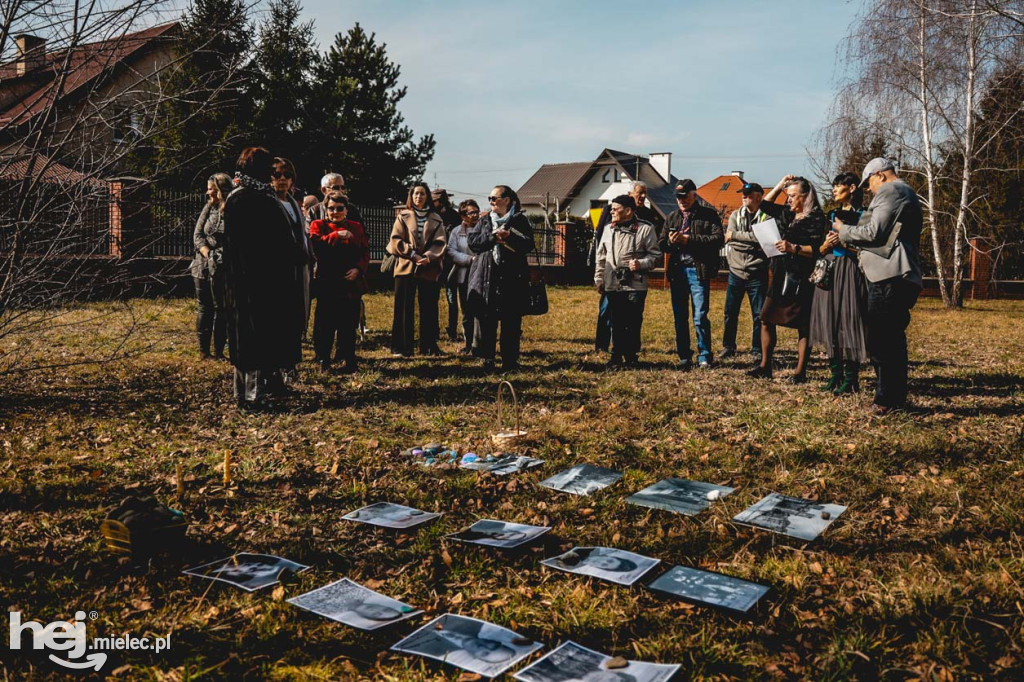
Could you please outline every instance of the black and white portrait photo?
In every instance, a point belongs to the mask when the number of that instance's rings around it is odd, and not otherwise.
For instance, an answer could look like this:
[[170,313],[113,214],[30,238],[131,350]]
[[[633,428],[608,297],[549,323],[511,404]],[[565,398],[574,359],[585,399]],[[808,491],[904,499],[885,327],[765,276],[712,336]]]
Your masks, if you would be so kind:
[[392,650],[434,659],[489,678],[499,675],[541,647],[540,643],[529,641],[511,630],[476,619],[452,614],[445,614],[425,625],[392,646]]
[[542,564],[551,568],[580,575],[585,575],[598,578],[622,585],[631,585],[658,564],[661,560],[614,548],[600,547],[577,547],[556,557],[544,560]]
[[714,606],[746,614],[769,591],[768,587],[726,575],[675,565],[673,568],[650,583],[648,587],[692,602]]
[[538,467],[545,461],[524,455],[519,455],[499,453],[480,457],[464,455],[459,466],[471,470],[486,471],[496,475],[505,475]]
[[374,630],[408,618],[422,612],[406,604],[378,593],[345,578],[338,581],[287,600],[298,607],[358,629],[367,630]]
[[675,478],[669,478],[658,482],[626,498],[628,503],[687,515],[695,515],[709,508],[714,502],[734,492],[734,488],[707,483]]
[[471,527],[446,536],[451,539],[462,542],[506,549],[511,549],[534,540],[550,530],[548,526],[537,526],[486,519],[482,519],[474,523]]
[[238,553],[228,558],[184,570],[185,574],[208,579],[226,582],[246,591],[255,591],[278,583],[282,572],[300,573],[310,567],[273,555]]
[[560,472],[540,483],[541,486],[567,493],[579,495],[587,495],[614,484],[622,478],[622,473],[607,468],[586,464],[580,464]]
[[846,510],[845,506],[823,503],[771,493],[733,518],[735,522],[762,528],[802,540],[810,541],[816,538]]
[[624,667],[612,669],[607,668],[607,664],[613,657],[589,649],[570,641],[563,644],[542,658],[516,674],[514,678],[523,682],[666,682],[681,668],[679,664],[660,664],[631,661]]
[[440,517],[439,513],[426,512],[406,506],[383,502],[361,508],[346,515],[342,519],[395,529],[405,529],[417,526]]

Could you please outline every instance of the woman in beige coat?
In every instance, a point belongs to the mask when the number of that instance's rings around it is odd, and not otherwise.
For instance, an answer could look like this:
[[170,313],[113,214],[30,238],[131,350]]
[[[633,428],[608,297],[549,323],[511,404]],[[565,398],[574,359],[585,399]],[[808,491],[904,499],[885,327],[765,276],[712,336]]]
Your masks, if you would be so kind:
[[431,193],[426,183],[420,182],[410,187],[405,208],[399,214],[395,221],[387,251],[396,257],[394,273],[395,291],[391,349],[394,356],[410,357],[413,353],[415,337],[415,302],[418,297],[420,312],[420,353],[426,355],[441,355],[437,344],[439,336],[438,305],[442,260],[446,247],[446,236],[442,219],[431,207]]

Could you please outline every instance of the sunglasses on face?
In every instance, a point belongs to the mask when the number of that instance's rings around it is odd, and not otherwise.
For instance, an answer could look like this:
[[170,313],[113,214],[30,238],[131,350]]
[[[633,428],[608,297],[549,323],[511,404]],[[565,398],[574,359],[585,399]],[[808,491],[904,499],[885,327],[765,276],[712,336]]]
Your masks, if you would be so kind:
[[347,210],[347,206],[343,205],[339,206],[337,205],[332,205],[327,208],[328,212],[336,213],[337,212],[343,212]]
[[285,178],[288,179],[293,179],[293,174],[287,171],[276,170],[272,172],[272,178],[277,179]]
[[477,210],[470,210],[466,211],[462,211],[461,214],[465,216],[470,216],[479,215],[480,212]]
[[491,203],[495,203],[500,200],[507,198],[503,196],[489,196],[487,200]]

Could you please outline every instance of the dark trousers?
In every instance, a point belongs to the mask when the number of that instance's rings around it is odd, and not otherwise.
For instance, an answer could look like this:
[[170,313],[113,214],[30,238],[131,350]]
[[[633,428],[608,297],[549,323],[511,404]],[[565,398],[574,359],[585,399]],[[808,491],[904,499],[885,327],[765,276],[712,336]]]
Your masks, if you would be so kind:
[[906,329],[910,321],[910,310],[915,304],[920,291],[919,287],[901,278],[894,278],[874,283],[868,282],[867,321],[867,347],[877,375],[877,385],[874,400],[876,404],[887,407],[901,407],[906,403],[908,378],[908,359]]
[[610,348],[612,333],[612,315],[607,294],[601,294],[599,305],[595,342],[595,350],[607,352]]
[[745,293],[750,303],[753,325],[751,341],[751,350],[756,355],[761,354],[760,313],[764,303],[767,285],[767,271],[757,275],[751,275],[746,281],[730,272],[728,278],[724,314],[723,348],[736,350],[736,338],[739,313]]
[[492,312],[485,317],[478,318],[479,336],[477,355],[483,359],[493,360],[495,356],[495,349],[498,338],[498,325],[501,324],[500,341],[500,351],[503,366],[509,367],[518,364],[522,326],[522,315],[517,312],[508,312],[496,313]]
[[[459,285],[452,283],[445,283],[445,289],[446,299],[448,303],[448,317],[446,330],[449,340],[456,341],[458,334],[458,325],[460,305],[460,298]],[[464,298],[462,301],[462,310],[465,311]]]
[[351,298],[325,292],[323,286],[317,298],[314,320],[313,335],[313,342],[316,359],[321,362],[330,361],[332,348],[337,336],[337,349],[334,360],[344,360],[352,366],[356,362],[356,335],[360,312],[361,298]]
[[641,331],[647,291],[615,291],[606,294],[611,312],[613,355],[622,356],[628,359],[635,359],[641,349]]
[[440,283],[415,278],[411,275],[395,277],[395,292],[391,347],[393,352],[412,356],[415,346],[415,307],[417,299],[419,303],[420,338],[419,345],[421,353],[426,353],[436,349],[439,336],[438,304],[440,291]]
[[468,310],[467,305],[469,283],[468,279],[460,285],[448,286],[447,291],[449,298],[449,337],[455,340],[458,321],[458,311],[461,306],[462,318],[462,328],[465,348],[470,348],[474,346],[475,318]]
[[211,336],[213,340],[213,350],[218,355],[222,355],[226,344],[226,316],[224,312],[224,276],[212,276],[204,279],[193,277],[198,303],[198,311],[196,327],[200,351],[205,354],[210,354]]

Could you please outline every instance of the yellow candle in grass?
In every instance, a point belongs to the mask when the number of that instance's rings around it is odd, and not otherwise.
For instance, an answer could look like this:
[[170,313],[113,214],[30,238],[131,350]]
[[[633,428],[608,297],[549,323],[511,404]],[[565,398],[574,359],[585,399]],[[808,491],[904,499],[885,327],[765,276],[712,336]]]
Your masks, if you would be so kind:
[[224,477],[223,481],[225,486],[231,485],[231,452],[226,450],[224,461]]

